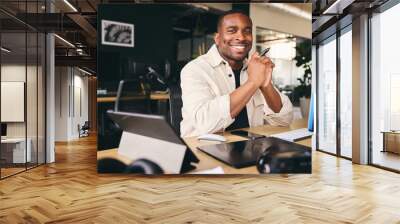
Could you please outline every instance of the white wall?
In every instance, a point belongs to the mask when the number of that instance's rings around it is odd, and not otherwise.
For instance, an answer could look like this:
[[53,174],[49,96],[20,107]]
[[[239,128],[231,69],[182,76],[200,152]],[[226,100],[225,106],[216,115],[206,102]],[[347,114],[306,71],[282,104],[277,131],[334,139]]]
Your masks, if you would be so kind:
[[[37,119],[36,108],[37,106],[41,107],[43,104],[37,105],[38,101],[36,93],[36,87],[37,83],[36,76],[36,66],[29,66],[25,67],[25,64],[6,64],[1,66],[1,81],[14,81],[23,82],[27,83],[27,109],[26,107],[27,112],[28,138],[33,132],[36,138],[36,127]],[[25,137],[25,122],[7,122],[7,137]],[[25,81],[27,71],[28,82]],[[6,110],[9,108],[1,108],[1,110]]]
[[[2,65],[1,68],[1,80],[4,81],[18,81],[25,82],[25,76],[26,72],[25,69],[25,64],[23,65],[14,64],[10,64],[8,65]],[[7,137],[25,137],[25,122],[7,122]],[[5,110],[8,108],[1,108],[1,110]]]
[[[82,116],[79,116],[81,122],[87,121],[88,119],[88,77],[86,76],[80,76],[84,73],[79,73],[80,75],[75,75],[74,85],[80,88],[82,92],[81,91],[82,111]],[[75,72],[77,71],[76,69]]]
[[68,67],[56,67],[55,70],[55,128],[55,141],[68,141],[68,132],[69,102],[69,98],[68,91],[70,80]]
[[[309,20],[299,16],[294,15],[279,9],[272,7],[268,7],[268,4],[282,4],[280,3],[251,3],[250,6],[250,16],[253,22],[253,36],[255,36],[256,27],[260,27],[291,34],[308,39],[312,39],[312,26],[311,19]],[[311,9],[310,12],[311,15]]]
[[[73,84],[74,88],[73,95],[72,97],[74,102],[73,103],[74,106],[72,110],[72,114],[71,127],[72,127],[71,134],[74,138],[78,137],[79,133],[77,128],[78,124],[81,126],[83,125],[85,121],[88,121],[88,80],[87,76],[83,77],[79,70],[74,69],[74,80]],[[77,74],[78,71],[78,76]]]
[[83,125],[88,119],[88,78],[82,75],[85,75],[75,68],[69,67],[56,67],[56,75],[55,108],[55,124],[56,126],[55,141],[67,141],[79,138],[78,137],[78,124]]

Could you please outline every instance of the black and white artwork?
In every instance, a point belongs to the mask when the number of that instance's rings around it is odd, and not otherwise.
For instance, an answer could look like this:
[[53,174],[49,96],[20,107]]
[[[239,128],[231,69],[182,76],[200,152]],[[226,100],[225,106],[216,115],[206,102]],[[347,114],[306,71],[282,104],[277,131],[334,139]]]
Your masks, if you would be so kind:
[[102,44],[105,45],[109,45],[125,47],[134,47],[134,25],[132,24],[113,21],[106,20],[102,20]]

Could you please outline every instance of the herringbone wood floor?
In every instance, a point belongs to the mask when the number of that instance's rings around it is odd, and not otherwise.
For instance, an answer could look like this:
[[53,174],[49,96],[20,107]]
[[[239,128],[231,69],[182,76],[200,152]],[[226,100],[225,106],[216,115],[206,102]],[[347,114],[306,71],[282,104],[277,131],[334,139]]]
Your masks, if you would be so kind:
[[96,170],[96,141],[94,136],[66,144],[56,144],[56,163],[40,167],[0,181],[0,223],[178,223],[387,223],[400,223],[400,175],[368,166],[351,165],[351,162],[318,152],[313,152],[313,174],[282,176],[277,175],[263,176],[195,177],[137,177],[117,175],[97,175]]

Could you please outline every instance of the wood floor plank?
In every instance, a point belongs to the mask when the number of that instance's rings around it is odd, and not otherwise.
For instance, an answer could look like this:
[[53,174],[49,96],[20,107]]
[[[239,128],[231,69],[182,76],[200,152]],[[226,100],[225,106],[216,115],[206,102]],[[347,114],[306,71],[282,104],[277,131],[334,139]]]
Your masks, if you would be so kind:
[[96,174],[96,140],[94,136],[67,143],[57,143],[56,148],[56,163],[42,166],[0,181],[0,223],[180,223],[400,223],[400,175],[369,166],[356,165],[347,160],[340,159],[320,152],[313,152],[313,173],[309,175],[281,175],[210,177],[203,176],[177,177],[143,177],[122,175]]

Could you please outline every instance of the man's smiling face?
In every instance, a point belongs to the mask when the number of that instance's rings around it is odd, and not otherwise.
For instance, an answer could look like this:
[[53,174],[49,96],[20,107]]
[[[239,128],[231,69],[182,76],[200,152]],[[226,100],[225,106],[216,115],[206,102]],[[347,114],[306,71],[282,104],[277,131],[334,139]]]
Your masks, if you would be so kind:
[[249,17],[240,13],[233,13],[225,16],[222,20],[214,39],[220,53],[223,58],[228,61],[229,65],[240,63],[240,65],[249,52],[251,50],[253,37],[252,36],[252,23]]

